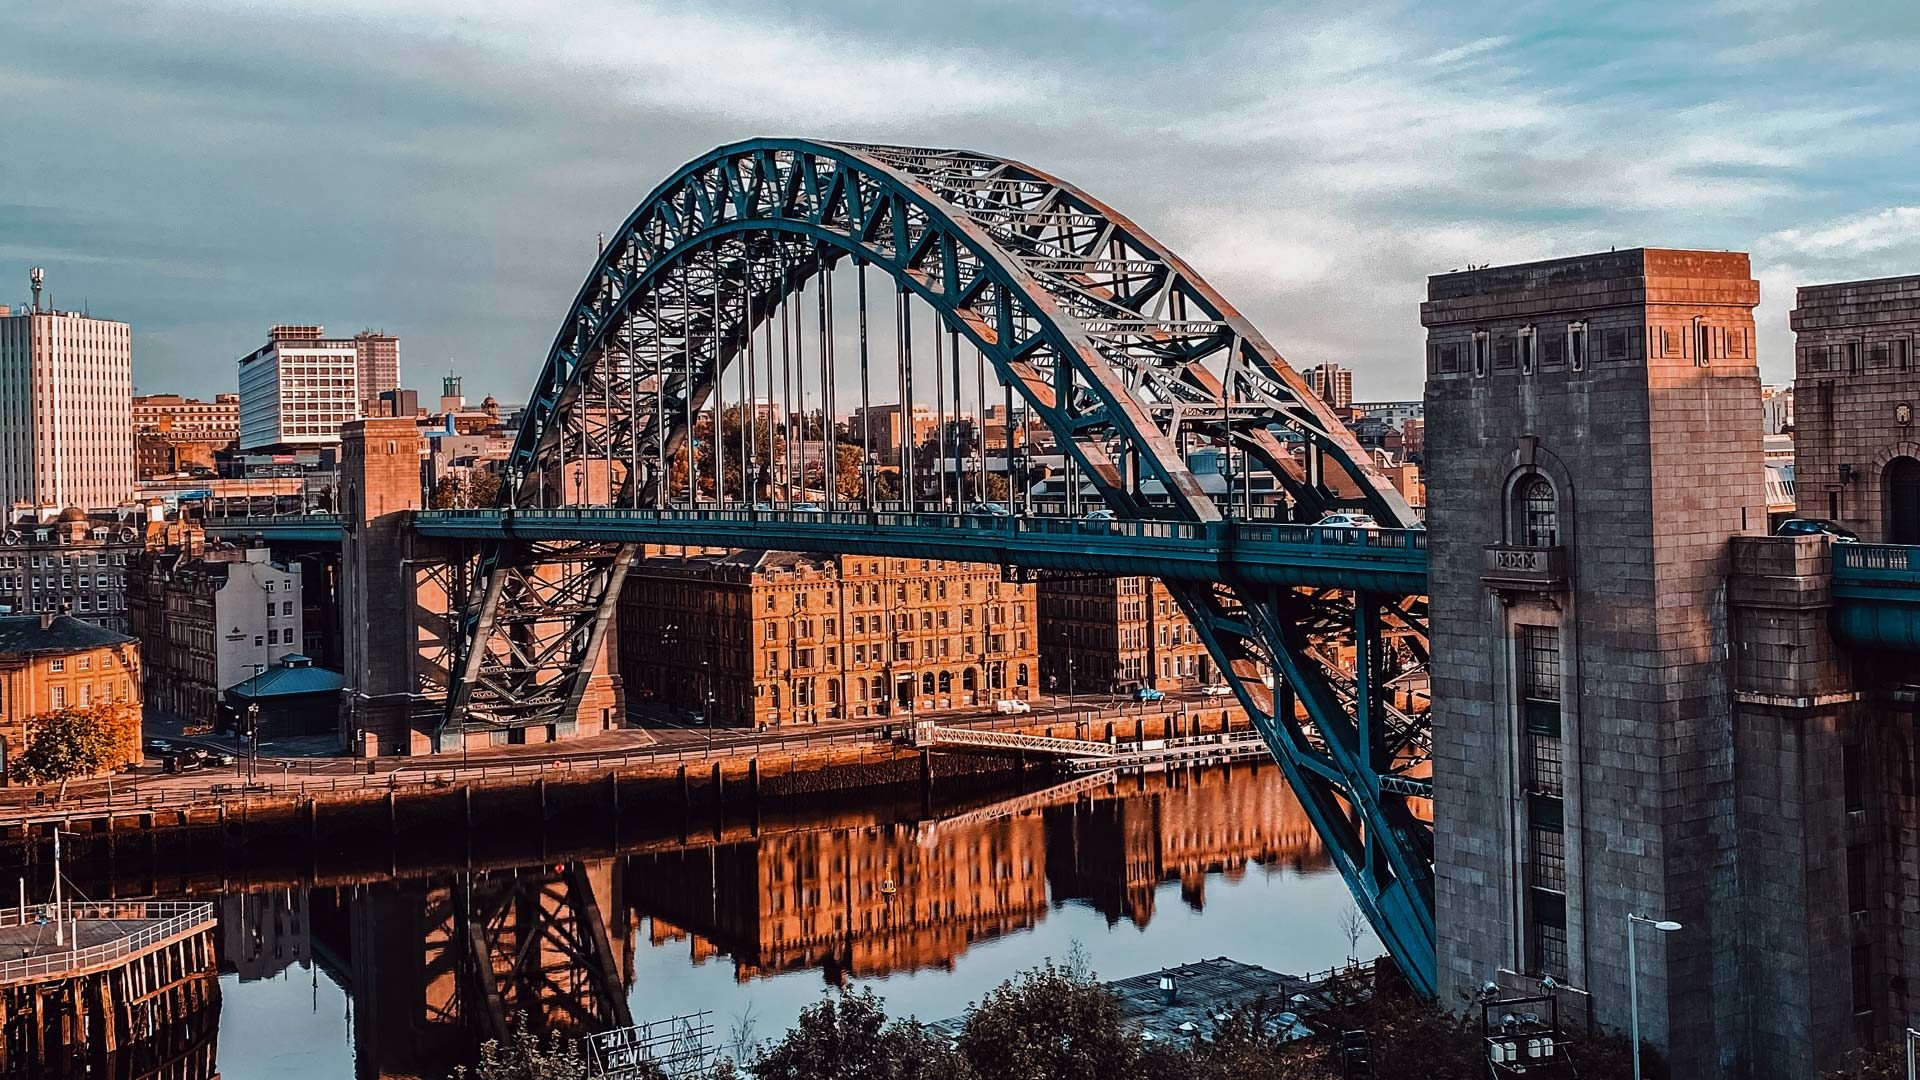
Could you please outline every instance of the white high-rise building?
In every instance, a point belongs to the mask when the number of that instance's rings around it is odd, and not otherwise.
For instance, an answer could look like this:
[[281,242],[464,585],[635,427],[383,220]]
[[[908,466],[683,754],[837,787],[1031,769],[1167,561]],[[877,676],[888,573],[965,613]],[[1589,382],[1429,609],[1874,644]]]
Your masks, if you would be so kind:
[[271,328],[268,343],[240,360],[240,450],[249,450],[280,446],[330,445],[339,443],[341,426],[361,416],[357,374],[358,354],[355,340],[326,339],[319,325],[282,325]]
[[99,509],[116,507],[131,498],[134,481],[130,328],[126,323],[92,318],[79,312],[47,310],[41,304],[42,274],[36,267],[31,276],[34,298],[30,307],[19,312],[0,306],[0,502]]

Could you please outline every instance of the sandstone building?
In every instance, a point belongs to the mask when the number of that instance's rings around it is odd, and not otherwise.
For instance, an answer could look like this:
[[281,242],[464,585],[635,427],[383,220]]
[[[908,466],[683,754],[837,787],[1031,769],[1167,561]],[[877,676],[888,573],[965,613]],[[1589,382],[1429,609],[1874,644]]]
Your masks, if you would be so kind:
[[1033,586],[1003,582],[997,566],[928,560],[745,551],[731,554],[644,558],[630,569],[621,595],[618,632],[625,687],[636,707],[699,713],[716,724],[760,726],[938,711],[1031,697],[1038,691],[1038,635]]

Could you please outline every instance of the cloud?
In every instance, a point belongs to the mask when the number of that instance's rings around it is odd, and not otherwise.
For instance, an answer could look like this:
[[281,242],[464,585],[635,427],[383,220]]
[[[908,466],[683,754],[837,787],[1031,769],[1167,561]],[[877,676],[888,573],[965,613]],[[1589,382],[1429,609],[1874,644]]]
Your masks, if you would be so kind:
[[8,23],[19,44],[0,59],[0,96],[30,102],[52,141],[0,127],[0,186],[34,208],[0,205],[0,261],[44,261],[61,289],[133,321],[143,384],[226,390],[228,367],[275,320],[382,324],[402,334],[410,377],[455,358],[470,380],[510,400],[522,394],[591,258],[594,233],[611,230],[654,185],[705,148],[759,134],[961,145],[1018,158],[1086,187],[1179,250],[1289,354],[1352,363],[1367,395],[1411,396],[1420,386],[1418,305],[1427,275],[1472,262],[1502,263],[1640,243],[1754,249],[1775,319],[1780,274],[1860,277],[1920,263],[1897,239],[1916,196],[1904,151],[1920,137],[1901,102],[1914,100],[1915,73],[1897,66],[1847,76],[1794,58],[1908,47],[1914,20],[1896,5],[1854,15],[1767,1],[1689,13],[1650,1],[1597,12],[1525,0],[1498,9],[1372,0],[1073,1],[1070,5],[879,5],[861,0],[722,0],[694,6],[626,0],[456,2],[451,0],[76,0],[33,7]]

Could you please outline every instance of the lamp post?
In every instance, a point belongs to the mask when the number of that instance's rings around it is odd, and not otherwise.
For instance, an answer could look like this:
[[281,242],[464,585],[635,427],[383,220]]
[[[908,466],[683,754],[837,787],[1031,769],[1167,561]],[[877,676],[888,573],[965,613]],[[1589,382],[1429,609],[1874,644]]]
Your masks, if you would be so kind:
[[1661,932],[1669,933],[1682,930],[1681,924],[1670,920],[1659,920],[1633,913],[1626,915],[1630,1002],[1630,1036],[1632,1043],[1633,1069],[1634,1080],[1642,1080],[1641,1045],[1639,1026],[1637,990],[1637,961],[1634,926],[1638,923],[1646,924]]
[[1908,1080],[1916,1080],[1916,1043],[1920,1038],[1920,1030],[1908,1027],[1904,1033],[1905,1043]]

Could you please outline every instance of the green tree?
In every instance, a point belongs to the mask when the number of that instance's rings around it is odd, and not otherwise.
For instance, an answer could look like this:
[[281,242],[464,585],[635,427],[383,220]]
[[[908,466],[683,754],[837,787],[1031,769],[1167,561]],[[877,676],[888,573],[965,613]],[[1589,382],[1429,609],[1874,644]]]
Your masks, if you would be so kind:
[[942,1039],[913,1020],[887,1020],[881,999],[870,990],[860,989],[828,994],[802,1012],[796,1024],[781,1040],[763,1046],[748,1070],[758,1080],[972,1080],[965,1060]]
[[491,471],[477,469],[469,473],[464,492],[467,506],[477,508],[489,508],[498,505],[501,490],[501,479],[499,475]]
[[1140,1040],[1126,1028],[1115,1000],[1077,960],[1061,966],[1049,960],[990,991],[968,1014],[958,1048],[977,1075],[1002,1080],[1122,1080],[1139,1074]]
[[68,780],[98,774],[135,761],[139,755],[139,712],[126,702],[111,701],[76,707],[65,708],[30,716],[25,720],[26,740],[24,749],[13,761],[11,769],[14,779],[31,784],[61,783],[63,795]]
[[429,498],[429,504],[431,509],[443,509],[458,508],[463,505],[463,492],[462,485],[458,477],[450,474],[441,477],[436,481]]

